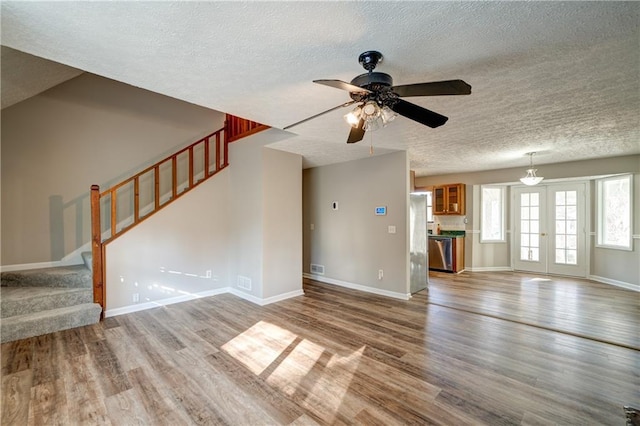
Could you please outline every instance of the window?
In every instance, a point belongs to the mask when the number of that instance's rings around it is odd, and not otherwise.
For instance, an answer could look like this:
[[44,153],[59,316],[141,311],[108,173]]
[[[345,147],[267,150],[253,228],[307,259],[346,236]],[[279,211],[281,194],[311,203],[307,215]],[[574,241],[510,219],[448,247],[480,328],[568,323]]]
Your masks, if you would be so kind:
[[597,180],[597,245],[603,247],[630,250],[632,249],[632,175],[625,175]]
[[502,186],[481,186],[481,242],[505,242],[505,195],[506,189]]

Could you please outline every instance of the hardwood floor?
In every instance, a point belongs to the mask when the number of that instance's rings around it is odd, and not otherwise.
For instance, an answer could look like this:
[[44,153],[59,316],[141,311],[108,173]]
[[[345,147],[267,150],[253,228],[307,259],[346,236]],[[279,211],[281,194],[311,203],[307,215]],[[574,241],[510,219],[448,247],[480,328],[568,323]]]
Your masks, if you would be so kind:
[[496,273],[432,274],[430,292],[421,292],[405,302],[305,280],[305,296],[261,307],[227,294],[106,319],[100,324],[2,344],[2,425],[103,424],[189,425],[194,424],[263,425],[361,424],[366,425],[422,424],[464,425],[625,424],[623,405],[640,405],[640,352],[638,348],[639,294],[591,282],[502,272]]

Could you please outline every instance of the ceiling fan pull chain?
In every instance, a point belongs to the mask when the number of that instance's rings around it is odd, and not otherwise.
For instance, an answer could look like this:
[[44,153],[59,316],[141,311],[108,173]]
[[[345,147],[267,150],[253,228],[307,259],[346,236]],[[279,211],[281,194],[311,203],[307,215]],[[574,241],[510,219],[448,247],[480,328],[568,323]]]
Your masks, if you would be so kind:
[[373,134],[372,132],[368,132],[370,133],[370,155],[371,157],[374,153],[374,150],[372,142],[373,138]]

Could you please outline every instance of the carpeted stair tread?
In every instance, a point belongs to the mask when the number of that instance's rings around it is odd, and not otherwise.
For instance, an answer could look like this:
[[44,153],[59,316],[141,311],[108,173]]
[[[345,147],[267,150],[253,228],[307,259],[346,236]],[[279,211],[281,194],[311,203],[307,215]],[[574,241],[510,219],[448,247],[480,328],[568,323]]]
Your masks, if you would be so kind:
[[101,309],[100,305],[93,303],[82,304],[15,316],[7,318],[3,318],[0,327],[0,343],[51,333],[57,331],[93,324],[97,323],[99,320]]
[[0,276],[0,282],[3,287],[24,287],[28,286],[41,287],[79,287],[92,288],[92,276],[91,272],[84,264],[61,267],[48,268],[18,271],[14,272],[2,272]]
[[19,315],[81,304],[89,303],[93,303],[93,292],[91,288],[39,287],[2,287],[0,290],[0,313],[2,318],[6,318]]

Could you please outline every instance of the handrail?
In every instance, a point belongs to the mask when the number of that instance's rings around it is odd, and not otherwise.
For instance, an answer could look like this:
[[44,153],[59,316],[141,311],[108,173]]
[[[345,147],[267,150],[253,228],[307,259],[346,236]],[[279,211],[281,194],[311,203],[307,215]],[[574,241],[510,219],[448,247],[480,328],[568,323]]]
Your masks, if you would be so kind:
[[[94,302],[100,304],[104,313],[106,298],[106,272],[104,268],[106,245],[158,211],[228,166],[228,144],[232,142],[270,127],[255,122],[232,116],[227,114],[224,127],[206,136],[101,193],[98,185],[91,185],[91,229]],[[119,213],[118,190],[129,190],[129,198],[133,198],[133,206],[128,206],[126,219],[120,220],[123,224],[119,226]],[[187,177],[179,176],[179,165],[186,153]],[[101,215],[102,209],[109,214],[109,225],[103,234]],[[141,180],[151,181],[150,190],[145,191],[141,186]],[[162,185],[168,179],[171,187],[162,193]],[[141,198],[146,195],[147,205],[141,206]],[[202,157],[202,164],[195,160],[196,154]],[[214,161],[213,170],[211,162],[212,155]],[[170,176],[166,176],[170,168]],[[144,206],[146,212],[141,211]]]

